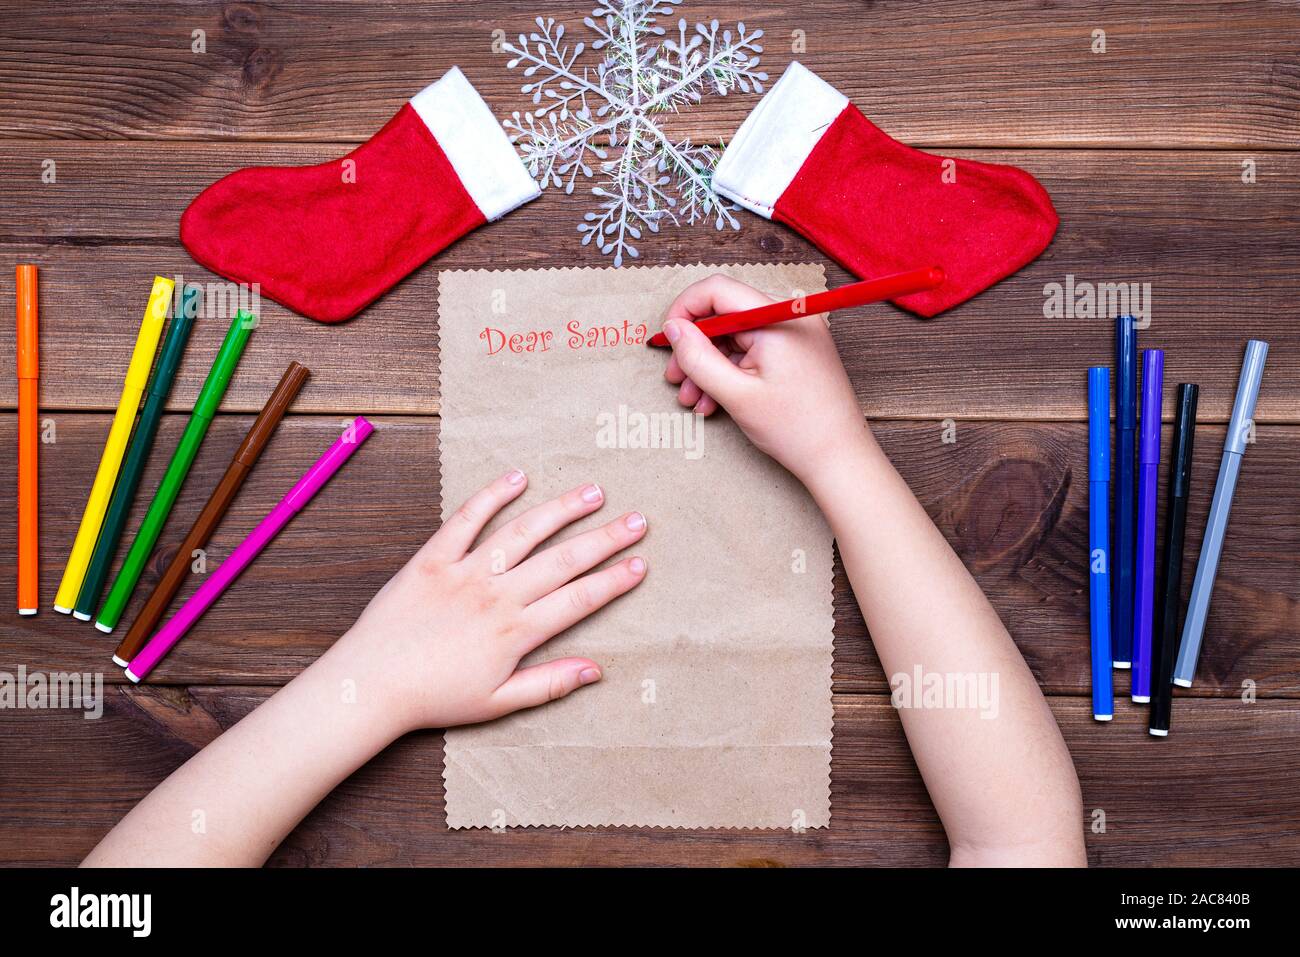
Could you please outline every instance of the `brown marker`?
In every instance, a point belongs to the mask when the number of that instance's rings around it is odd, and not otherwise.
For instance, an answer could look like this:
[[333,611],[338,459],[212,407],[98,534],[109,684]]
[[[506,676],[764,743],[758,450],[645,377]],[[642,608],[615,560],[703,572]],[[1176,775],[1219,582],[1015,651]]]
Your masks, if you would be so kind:
[[112,661],[125,668],[148,640],[186,576],[194,551],[204,547],[222,519],[291,404],[310,374],[308,369],[295,361],[291,363],[246,434],[224,475],[115,653]]

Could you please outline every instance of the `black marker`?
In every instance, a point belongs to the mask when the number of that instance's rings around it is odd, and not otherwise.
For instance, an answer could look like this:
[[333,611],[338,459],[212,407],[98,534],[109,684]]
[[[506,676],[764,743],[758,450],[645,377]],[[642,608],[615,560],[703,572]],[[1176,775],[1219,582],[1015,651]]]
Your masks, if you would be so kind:
[[1155,672],[1152,679],[1149,733],[1156,736],[1167,736],[1170,728],[1173,676],[1179,641],[1179,610],[1185,533],[1198,395],[1198,385],[1182,382],[1178,387],[1175,411],[1175,421],[1168,483],[1163,565],[1155,615],[1152,658]]

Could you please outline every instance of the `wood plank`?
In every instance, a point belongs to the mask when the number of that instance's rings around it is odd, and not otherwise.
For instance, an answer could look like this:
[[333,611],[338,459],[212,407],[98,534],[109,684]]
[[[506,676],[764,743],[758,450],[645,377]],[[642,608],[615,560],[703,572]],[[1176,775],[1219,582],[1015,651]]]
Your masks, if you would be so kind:
[[[1044,319],[1045,290],[1053,282],[1151,283],[1151,328],[1141,334],[1143,344],[1168,349],[1169,378],[1200,383],[1203,421],[1227,421],[1245,338],[1265,338],[1274,347],[1257,413],[1257,421],[1300,423],[1300,328],[1294,320],[1293,295],[1300,269],[1300,154],[1259,154],[1257,184],[1240,183],[1242,153],[1049,151],[971,151],[961,155],[1022,165],[1042,178],[1062,214],[1061,232],[1042,258],[981,296],[934,320],[921,321],[886,304],[843,313],[835,321],[840,348],[865,410],[872,418],[1083,419],[1085,365],[1111,362],[1112,327],[1108,319]],[[9,260],[41,263],[45,404],[61,408],[113,408],[147,285],[155,272],[206,281],[217,278],[195,266],[174,238],[180,212],[207,183],[246,163],[315,162],[338,149],[316,145],[18,145],[0,155],[0,207],[10,211],[0,229],[0,246]],[[437,410],[435,317],[438,269],[608,265],[596,251],[578,245],[575,231],[588,197],[548,194],[502,221],[463,239],[349,324],[325,328],[271,304],[227,397],[226,409],[257,410],[290,358],[300,358],[317,372],[299,407],[311,411],[432,412]],[[647,263],[827,261],[814,247],[784,227],[745,213],[742,232],[671,228],[641,246]],[[202,320],[180,373],[172,408],[188,408],[226,325],[216,318]],[[57,155],[61,178],[56,186],[35,186],[40,156]],[[0,364],[13,348],[13,325],[0,323]],[[14,406],[14,379],[0,376],[0,407]],[[12,314],[12,285],[0,282],[0,313]],[[827,280],[836,285],[852,277],[831,265]]]
[[[268,680],[279,681],[310,663],[340,634],[340,621],[352,622],[374,594],[426,539],[437,522],[436,419],[375,419],[376,432],[350,462],[241,577],[234,591],[204,619],[225,623],[221,630],[230,643],[224,650],[182,668],[195,674],[219,674],[234,658],[259,669],[272,663]],[[108,428],[107,415],[57,415],[58,442],[41,448],[41,610],[37,616],[20,619],[11,613],[0,619],[0,647],[22,650],[29,667],[58,670],[55,660],[80,670],[108,670],[108,681],[124,679],[108,658],[205,502],[253,419],[248,415],[222,415],[215,419],[116,634],[110,636],[50,609]],[[292,416],[285,419],[208,547],[208,570],[215,569],[339,434],[346,416]],[[127,528],[127,543],[118,552],[119,565],[141,521],[186,421],[185,416],[167,415],[164,420]],[[1,581],[14,581],[15,530],[7,522],[0,535]],[[0,416],[0,441],[8,448],[16,441],[14,415]],[[6,473],[0,497],[14,514],[14,479]],[[249,658],[247,641],[264,650]]]
[[[1287,1],[1074,4],[949,0],[889,5],[830,0],[815,7],[772,4],[687,5],[671,16],[740,18],[767,31],[765,65],[774,78],[791,58],[791,32],[805,31],[808,50],[798,54],[899,140],[968,158],[1022,165],[1043,179],[1062,215],[1062,231],[1044,257],[1015,277],[926,327],[885,305],[839,317],[836,334],[860,398],[887,450],[990,596],[1048,694],[1069,742],[1083,781],[1086,816],[1105,811],[1107,831],[1088,835],[1093,865],[1294,864],[1300,854],[1300,745],[1300,521],[1294,477],[1300,462],[1300,341],[1292,306],[1300,244],[1300,154],[1300,106],[1300,6]],[[528,30],[537,4],[437,0],[118,3],[30,0],[0,21],[0,209],[4,258],[43,265],[43,415],[56,423],[59,441],[43,448],[43,605],[52,597],[104,436],[148,280],[155,272],[209,281],[174,239],[180,210],[205,185],[241,165],[318,163],[363,141],[424,84],[459,62],[499,116],[525,105],[517,77],[489,47],[492,29]],[[155,579],[286,362],[297,357],[316,374],[292,415],[210,549],[215,564],[231,550],[353,413],[382,414],[372,443],[220,603],[158,675],[164,683],[131,688],[109,667],[105,718],[85,722],[79,713],[0,710],[0,840],[6,864],[73,864],[164,775],[319,655],[437,524],[437,270],[606,264],[572,237],[589,197],[549,196],[457,244],[347,326],[325,329],[271,303],[147,574]],[[1189,586],[1245,337],[1267,338],[1274,346],[1222,568],[1197,688],[1177,702],[1171,739],[1152,740],[1126,699],[1108,728],[1091,721],[1087,698],[1083,366],[1110,360],[1107,322],[1043,319],[1045,287],[1069,274],[1084,282],[1152,282],[1154,320],[1142,343],[1168,349],[1169,379],[1201,383],[1201,420],[1185,588]],[[837,561],[833,826],[827,833],[608,831],[446,832],[442,819],[441,734],[405,737],[331,795],[273,857],[273,864],[943,864],[947,847],[885,694],[887,685]],[[643,246],[644,263],[826,261],[788,230],[745,214],[740,234],[671,230]],[[34,621],[0,616],[0,670],[102,670],[113,641],[47,610]],[[672,120],[684,136],[727,140],[756,99],[712,99]],[[200,323],[171,405],[187,410],[225,326],[216,318]],[[144,487],[152,490],[185,419],[170,415]],[[0,377],[0,448],[14,443],[13,378]],[[13,584],[14,527],[0,522],[0,583]],[[576,37],[591,5],[549,5]],[[0,512],[14,513],[12,469],[0,474]],[[0,366],[12,367],[12,325],[0,322]],[[192,29],[207,31],[208,53],[190,52]],[[1095,28],[1107,30],[1107,53],[1088,52]],[[12,315],[12,286],[0,280],[0,311]],[[1243,161],[1258,163],[1258,184],[1241,183]],[[44,160],[57,163],[57,183],[40,182]],[[956,443],[942,442],[944,419],[956,422]]]
[[[436,293],[431,299],[427,290],[436,287],[436,273],[426,270],[418,287],[403,283],[385,300],[384,313],[370,322],[328,326],[305,319],[267,300],[223,401],[222,411],[258,412],[291,361],[301,361],[313,374],[295,402],[295,411],[348,415],[376,412],[436,412]],[[177,241],[171,247],[28,245],[2,247],[7,262],[37,262],[40,266],[40,315],[41,404],[43,410],[114,409],[154,276],[158,274],[203,283],[224,281],[193,264]],[[167,404],[172,411],[190,411],[234,315],[232,311],[198,317]],[[0,324],[0,363],[12,370],[15,329],[13,321]],[[16,381],[11,373],[0,378],[0,408],[15,409]],[[0,283],[0,311],[12,317],[14,288],[10,280]]]
[[[947,860],[945,839],[888,700],[880,696],[836,695],[831,828],[797,833],[780,831],[635,829],[540,829],[447,831],[443,805],[441,733],[429,731],[406,736],[345,782],[313,811],[272,857],[272,865],[511,865],[515,866],[634,865],[765,866],[808,865],[939,866]],[[1173,735],[1153,740],[1132,713],[1121,713],[1112,725],[1098,726],[1082,698],[1055,698],[1050,700],[1080,773],[1087,822],[1104,812],[1105,832],[1087,832],[1089,863],[1110,866],[1211,866],[1250,861],[1253,866],[1293,865],[1300,851],[1300,835],[1292,825],[1300,811],[1300,703],[1194,700],[1181,709]],[[104,717],[86,721],[79,711],[0,711],[0,779],[6,782],[6,800],[0,808],[0,839],[9,865],[68,865],[77,863],[125,812],[185,759],[264,700],[273,689],[236,687],[134,688],[106,688]]]
[[[1086,435],[1082,424],[961,423],[954,444],[944,444],[938,423],[888,422],[875,427],[883,444],[938,524],[986,590],[1044,688],[1053,693],[1084,694],[1088,688],[1086,577]],[[436,527],[438,494],[437,423],[434,418],[376,419],[377,434],[315,505],[305,510],[169,657],[151,680],[178,683],[283,683],[321,653]],[[1295,507],[1295,475],[1300,466],[1300,428],[1263,426],[1247,456],[1221,569],[1194,695],[1239,695],[1248,680],[1262,697],[1300,696],[1300,516]],[[97,670],[104,668],[115,643],[84,624],[48,611],[108,424],[107,415],[58,415],[59,441],[42,449],[42,613],[34,619],[0,618],[0,648],[8,648],[33,670]],[[336,433],[341,418],[288,418],[209,549],[215,568]],[[146,573],[146,585],[156,580],[251,419],[231,414],[217,419]],[[836,690],[884,692],[887,686],[841,570],[836,579]],[[1187,556],[1189,589],[1224,433],[1222,426],[1199,429]],[[14,527],[0,522],[0,581],[13,582]],[[170,451],[183,425],[182,416],[167,416],[157,448]],[[0,514],[14,514],[12,473],[0,478]],[[0,449],[14,443],[14,415],[0,415]],[[142,486],[152,491],[165,465],[166,453],[153,459]],[[128,527],[133,533],[148,501],[142,499]],[[129,621],[146,596],[139,592],[123,620]],[[109,667],[106,680],[123,681],[117,669]]]
[[[1085,693],[1089,689],[1087,576],[1084,558],[1088,552],[1087,430],[1084,424],[960,423],[953,444],[944,444],[941,424],[888,422],[873,427],[884,448],[993,603],[1044,689],[1052,693]],[[1295,509],[1295,472],[1300,463],[1300,428],[1262,427],[1247,455],[1224,548],[1193,693],[1239,695],[1249,682],[1267,695],[1300,695],[1300,670],[1295,665],[1300,624],[1300,510]],[[845,678],[836,690],[884,690],[880,668],[848,590],[847,579],[837,579],[837,673]],[[1182,599],[1185,605],[1191,586],[1226,429],[1202,424],[1197,430]],[[1165,475],[1162,467],[1157,540],[1163,542]],[[1128,704],[1128,672],[1116,673],[1116,690]],[[1164,429],[1163,455],[1167,462],[1173,431]]]
[[[956,0],[865,5],[836,0],[815,5],[714,3],[684,5],[670,18],[741,20],[766,30],[764,64],[774,79],[790,61],[799,30],[807,48],[797,57],[838,86],[887,131],[915,145],[1056,145],[1294,147],[1300,143],[1300,85],[1293,40],[1300,30],[1300,10],[1289,2],[1112,2],[1102,5]],[[538,5],[519,2],[429,2],[284,0],[274,4],[160,2],[106,5],[85,0],[29,0],[8,13],[0,35],[0,85],[9,92],[0,111],[0,135],[8,137],[98,139],[119,138],[365,140],[404,101],[456,63],[462,66],[499,115],[527,105],[518,74],[505,69],[506,56],[492,52],[492,31],[529,31]],[[685,131],[709,139],[730,136],[755,98],[737,96],[708,101],[684,116]],[[586,4],[550,4],[545,10],[582,38]],[[191,52],[194,29],[206,30],[206,53]],[[1106,53],[1090,53],[1097,28],[1106,30]]]

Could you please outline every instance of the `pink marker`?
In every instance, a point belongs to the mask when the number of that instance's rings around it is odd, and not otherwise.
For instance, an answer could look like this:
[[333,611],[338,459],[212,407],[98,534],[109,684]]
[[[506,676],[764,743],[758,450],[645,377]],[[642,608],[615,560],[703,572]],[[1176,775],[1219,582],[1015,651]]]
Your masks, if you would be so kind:
[[138,682],[145,677],[287,524],[325,485],[373,431],[373,426],[364,418],[358,417],[310,468],[285,496],[177,612],[146,644],[132,660],[124,672],[131,681]]

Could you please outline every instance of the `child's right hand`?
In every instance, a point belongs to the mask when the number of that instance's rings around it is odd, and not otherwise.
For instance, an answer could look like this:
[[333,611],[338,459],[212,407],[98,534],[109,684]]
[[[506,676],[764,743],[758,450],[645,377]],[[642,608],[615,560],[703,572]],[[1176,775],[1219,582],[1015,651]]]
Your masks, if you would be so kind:
[[715,275],[687,287],[668,308],[663,329],[673,349],[664,377],[678,387],[678,402],[708,416],[721,405],[753,443],[806,483],[840,447],[867,434],[865,422],[823,316],[806,316],[712,341],[695,327],[694,320],[766,305],[772,298],[741,282],[723,275]]

